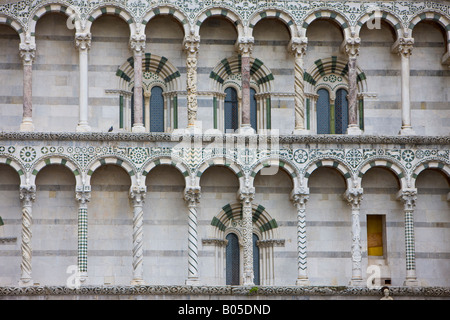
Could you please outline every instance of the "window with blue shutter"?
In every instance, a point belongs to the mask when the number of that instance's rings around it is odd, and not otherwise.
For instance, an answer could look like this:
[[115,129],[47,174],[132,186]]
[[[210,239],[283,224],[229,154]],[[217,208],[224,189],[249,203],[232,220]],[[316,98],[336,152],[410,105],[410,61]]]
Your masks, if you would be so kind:
[[226,285],[240,285],[240,256],[239,241],[237,235],[233,233],[230,233],[225,237],[228,242],[226,249]]
[[150,106],[150,132],[164,132],[164,103],[163,90],[160,86],[156,86],[151,89]]
[[225,134],[229,130],[237,130],[239,125],[238,116],[238,97],[237,92],[233,87],[229,87],[225,89],[226,98],[225,99],[224,113],[225,129]]

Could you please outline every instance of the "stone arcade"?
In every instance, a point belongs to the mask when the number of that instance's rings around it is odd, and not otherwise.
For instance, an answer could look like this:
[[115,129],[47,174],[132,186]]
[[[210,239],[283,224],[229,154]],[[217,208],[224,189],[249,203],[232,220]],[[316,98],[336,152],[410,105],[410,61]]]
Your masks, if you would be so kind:
[[[381,298],[380,286],[389,286],[394,298],[450,298],[450,107],[449,103],[450,3],[446,1],[249,1],[221,0],[199,1],[7,0],[0,4],[0,268],[0,294],[2,298],[63,295],[92,297],[129,296],[223,297],[227,296]],[[69,270],[76,270],[77,287],[68,287]]]

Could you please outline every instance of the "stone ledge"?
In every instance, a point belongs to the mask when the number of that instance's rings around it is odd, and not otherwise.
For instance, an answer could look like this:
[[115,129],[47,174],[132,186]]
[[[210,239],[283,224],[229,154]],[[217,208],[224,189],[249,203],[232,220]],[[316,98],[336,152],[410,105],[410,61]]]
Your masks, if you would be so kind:
[[[237,139],[254,140],[255,142],[261,139],[265,141],[271,141],[270,136],[262,135],[250,135],[245,136],[237,134],[221,134],[217,135],[209,134],[198,134],[194,135],[162,133],[113,133],[91,132],[84,133],[68,132],[0,132],[0,140],[37,141],[43,140],[48,141],[119,141],[142,142],[178,142],[182,141],[183,137],[190,137],[196,141],[210,142],[220,138],[225,142],[227,138],[232,137]],[[314,143],[349,144],[404,144],[427,145],[450,145],[450,136],[421,136],[417,135],[403,136],[363,135],[285,135],[275,136],[279,143],[297,143],[301,144]]]
[[[240,286],[202,286],[138,285],[136,286],[83,286],[77,289],[72,289],[65,286],[40,286],[18,287],[6,286],[0,287],[0,297],[27,296],[58,296],[73,295],[80,296],[141,295],[163,295],[186,296],[235,296],[274,297],[287,296],[291,297],[300,296],[308,296],[331,297],[335,296],[348,297],[383,297],[379,289],[372,289],[364,287],[332,286],[256,286],[252,287]],[[450,287],[389,287],[391,296],[396,297],[450,298]]]

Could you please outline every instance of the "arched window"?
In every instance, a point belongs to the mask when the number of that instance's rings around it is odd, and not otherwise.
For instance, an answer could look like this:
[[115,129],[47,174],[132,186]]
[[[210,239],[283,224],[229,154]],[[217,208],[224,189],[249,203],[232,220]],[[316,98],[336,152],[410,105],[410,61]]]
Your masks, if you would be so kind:
[[346,133],[348,125],[348,102],[347,98],[348,92],[344,89],[338,89],[336,93],[335,108],[335,133],[338,134],[342,134]]
[[150,132],[164,132],[164,103],[163,90],[160,86],[155,86],[151,89],[150,104],[149,108],[150,110]]
[[330,96],[328,90],[324,89],[319,89],[317,93],[318,93],[318,97],[316,109],[317,109],[317,134],[330,134]]
[[240,256],[239,241],[237,235],[233,233],[230,233],[225,237],[228,242],[226,249],[226,285],[240,285]]
[[236,89],[232,88],[233,87],[229,87],[225,89],[226,98],[225,99],[224,115],[225,127],[225,134],[229,130],[237,130],[239,125],[238,114],[238,97]]

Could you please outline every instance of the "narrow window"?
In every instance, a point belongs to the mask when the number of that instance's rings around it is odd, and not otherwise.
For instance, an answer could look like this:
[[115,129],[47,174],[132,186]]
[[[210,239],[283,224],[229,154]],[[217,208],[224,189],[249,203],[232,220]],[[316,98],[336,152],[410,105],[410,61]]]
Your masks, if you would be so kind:
[[260,240],[256,234],[253,234],[253,264],[254,280],[254,284],[256,285],[260,285],[260,260],[259,247],[256,242]]
[[164,132],[164,99],[162,94],[163,90],[160,86],[156,86],[151,89],[150,106],[150,132]]
[[348,125],[348,102],[347,98],[348,92],[344,89],[340,89],[336,91],[335,112],[335,133],[338,134],[342,134],[346,133]]
[[252,128],[256,131],[257,129],[257,102],[255,96],[256,92],[252,87],[250,90],[250,123]]
[[240,285],[240,256],[239,243],[237,235],[233,233],[231,233],[226,236],[226,239],[228,242],[226,249],[226,285]]
[[330,134],[330,101],[329,92],[325,89],[319,89],[317,93],[318,93],[317,108],[316,106],[317,112],[317,134]]
[[237,92],[234,88],[230,87],[229,87],[225,89],[226,96],[225,99],[224,115],[225,123],[225,132],[227,132],[227,130],[237,130],[238,128],[238,99]]

